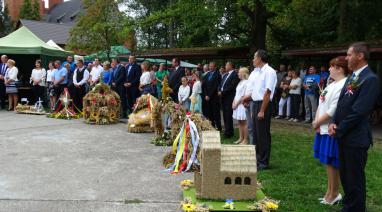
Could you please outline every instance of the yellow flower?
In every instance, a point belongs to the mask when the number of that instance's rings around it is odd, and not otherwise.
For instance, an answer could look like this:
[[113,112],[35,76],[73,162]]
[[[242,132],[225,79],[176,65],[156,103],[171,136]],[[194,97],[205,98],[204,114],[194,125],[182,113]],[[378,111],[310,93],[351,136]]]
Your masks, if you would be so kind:
[[183,186],[191,185],[192,181],[188,179],[187,180],[183,180],[181,183],[182,187]]
[[187,212],[191,212],[195,210],[196,208],[197,207],[193,204],[183,204],[182,208],[183,210],[183,211]]
[[269,201],[265,203],[265,205],[268,209],[273,210],[277,210],[278,209],[278,205],[272,202]]

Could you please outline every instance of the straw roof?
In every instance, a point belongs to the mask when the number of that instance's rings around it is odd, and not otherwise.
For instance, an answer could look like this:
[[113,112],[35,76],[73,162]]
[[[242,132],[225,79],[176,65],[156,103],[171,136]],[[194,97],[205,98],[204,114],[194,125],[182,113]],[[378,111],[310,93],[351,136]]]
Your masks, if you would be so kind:
[[221,148],[220,137],[220,133],[217,131],[203,131],[202,136],[202,145],[203,149],[219,149]]
[[255,146],[251,145],[222,145],[221,150],[221,164],[220,171],[225,172],[239,174],[241,173],[246,174],[253,173],[254,175],[257,171]]

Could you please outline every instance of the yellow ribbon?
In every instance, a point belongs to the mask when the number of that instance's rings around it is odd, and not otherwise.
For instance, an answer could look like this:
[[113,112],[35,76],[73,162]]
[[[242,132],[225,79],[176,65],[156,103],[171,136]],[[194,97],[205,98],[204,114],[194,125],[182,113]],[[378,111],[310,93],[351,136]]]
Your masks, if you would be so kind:
[[173,143],[172,151],[175,155],[176,151],[178,142],[182,132],[184,129],[184,123],[180,131],[175,139]]
[[179,150],[178,150],[180,154],[176,155],[178,156],[176,159],[176,166],[174,170],[174,172],[178,172],[179,163],[182,157],[185,146],[186,136],[186,132],[184,129],[181,142]]

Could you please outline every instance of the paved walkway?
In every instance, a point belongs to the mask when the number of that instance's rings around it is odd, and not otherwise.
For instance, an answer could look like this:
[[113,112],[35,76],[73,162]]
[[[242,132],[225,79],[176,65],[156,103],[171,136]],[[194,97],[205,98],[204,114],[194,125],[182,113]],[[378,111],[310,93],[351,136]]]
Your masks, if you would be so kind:
[[162,157],[169,149],[165,147],[157,147],[150,144],[151,134],[132,134],[128,133],[124,124],[104,126],[88,125],[81,120],[62,120],[50,119],[43,116],[23,115],[0,111],[0,212],[7,211],[49,212],[64,211],[77,212],[162,211],[177,211],[181,197],[179,182],[183,179],[193,177],[189,174],[173,176],[163,172]]

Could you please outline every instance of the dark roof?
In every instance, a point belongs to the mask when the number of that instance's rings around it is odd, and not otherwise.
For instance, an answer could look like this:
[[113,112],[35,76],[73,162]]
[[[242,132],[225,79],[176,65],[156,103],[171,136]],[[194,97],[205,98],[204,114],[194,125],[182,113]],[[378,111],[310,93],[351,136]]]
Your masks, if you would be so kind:
[[63,23],[70,24],[74,25],[76,20],[78,17],[80,13],[84,11],[83,3],[82,0],[71,0],[69,1],[63,2],[54,6],[54,7],[49,10],[49,12],[45,15],[44,19],[46,22],[55,23]]
[[69,37],[69,35],[70,29],[74,26],[65,24],[59,24],[49,23],[41,21],[36,21],[21,19],[18,24],[18,27],[24,26],[26,27],[31,31],[38,37],[45,42],[52,40],[59,45],[66,45]]
[[[297,49],[285,50],[281,52],[282,56],[291,57],[333,57],[341,55],[346,55],[347,51],[349,45],[344,45],[340,46],[331,47],[319,48],[307,48]],[[369,43],[369,49],[371,54],[371,58],[374,59],[381,59],[382,57],[382,44],[375,43]]]
[[160,49],[141,51],[135,53],[136,57],[153,58],[159,58],[163,59],[177,57],[184,59],[244,59],[248,58],[249,50],[251,50],[247,47],[198,47],[196,48],[184,48],[164,49]]

